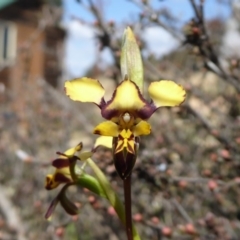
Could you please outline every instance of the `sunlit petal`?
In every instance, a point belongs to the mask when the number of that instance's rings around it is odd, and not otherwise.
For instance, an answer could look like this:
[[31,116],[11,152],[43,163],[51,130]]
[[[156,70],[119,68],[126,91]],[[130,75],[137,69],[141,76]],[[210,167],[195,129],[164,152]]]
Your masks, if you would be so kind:
[[60,183],[56,181],[55,182],[55,178],[54,175],[50,174],[46,176],[45,181],[45,187],[47,190],[51,190],[59,186]]
[[72,157],[76,152],[81,151],[83,146],[82,142],[80,142],[77,146],[69,149],[64,152],[64,154],[68,156],[68,157]]
[[142,109],[143,108],[148,104],[146,100],[143,97],[139,89],[135,83],[129,80],[123,80],[118,86],[113,94],[113,96],[111,100],[106,104],[102,110],[102,116],[107,119],[111,119],[116,116],[119,116],[120,113],[128,112],[132,114],[137,116],[138,114],[138,110]]
[[77,156],[81,159],[80,160],[84,161],[91,157],[92,156],[92,152],[86,151],[87,152],[82,152]]
[[104,96],[105,91],[104,89],[98,80],[93,79],[89,78],[79,78],[81,79],[76,79],[69,81],[65,82],[65,87],[66,95],[70,97],[71,99],[75,101],[86,102],[92,102],[96,104],[100,107],[104,102],[103,96]]
[[133,132],[134,136],[146,135],[150,134],[151,130],[151,126],[148,122],[144,121],[140,121],[133,129]]
[[168,80],[162,80],[160,81],[151,83],[148,90],[150,96],[156,108],[166,106],[177,106],[181,104],[184,101],[186,93],[182,86],[179,85],[172,81]]
[[104,146],[102,147],[110,148],[111,150],[112,146],[113,138],[108,136],[101,136],[97,138],[94,145],[94,150],[98,148],[100,146]]
[[45,179],[45,187],[47,190],[51,190],[59,186],[60,184],[65,183],[71,182],[72,180],[70,176],[70,172],[69,174],[64,174],[64,173],[60,171],[56,171],[53,175],[51,174],[47,175]]
[[118,125],[115,123],[111,121],[106,121],[104,122],[103,122],[96,126],[93,132],[94,134],[98,134],[104,136],[108,136],[117,137],[118,135]]
[[65,183],[72,182],[71,176],[69,172],[69,174],[63,174],[65,173],[58,171],[60,172],[56,172],[54,175],[54,181],[61,183]]

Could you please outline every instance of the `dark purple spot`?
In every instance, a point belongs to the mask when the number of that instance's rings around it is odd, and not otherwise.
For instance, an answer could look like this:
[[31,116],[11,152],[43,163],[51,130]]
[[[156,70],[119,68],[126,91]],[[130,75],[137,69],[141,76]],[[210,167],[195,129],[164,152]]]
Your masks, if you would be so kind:
[[72,182],[71,178],[69,176],[69,178],[63,174],[61,173],[56,173],[55,176],[55,181],[58,182],[63,183],[67,183]]
[[68,159],[67,159],[57,158],[59,159],[55,159],[52,163],[52,167],[53,166],[59,169],[66,167],[69,167],[69,163],[70,164]]
[[99,130],[95,130],[94,133],[95,134],[101,135],[101,131]]

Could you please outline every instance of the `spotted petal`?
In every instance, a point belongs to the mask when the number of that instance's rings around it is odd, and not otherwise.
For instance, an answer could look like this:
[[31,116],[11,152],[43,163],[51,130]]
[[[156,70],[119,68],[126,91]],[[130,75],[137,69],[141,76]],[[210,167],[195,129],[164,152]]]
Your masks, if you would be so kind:
[[151,83],[148,90],[150,96],[156,108],[167,106],[171,107],[180,105],[184,100],[185,98],[186,93],[182,86],[179,85],[172,81],[166,80],[162,80],[160,81]]
[[119,116],[119,114],[126,112],[128,112],[137,117],[139,112],[139,110],[143,109],[148,103],[147,102],[143,97],[139,89],[135,83],[130,80],[126,80],[122,81],[118,86],[114,92],[113,95],[112,99],[108,102],[107,103],[102,110],[102,116],[107,119],[111,119],[115,117]]
[[75,79],[70,81],[65,82],[65,87],[66,95],[70,97],[71,99],[75,101],[86,102],[92,102],[96,104],[100,107],[104,102],[104,98],[103,98],[105,91],[104,89],[98,80],[93,79],[84,77],[84,78],[79,79]]
[[94,134],[98,134],[104,136],[108,136],[117,137],[119,133],[118,126],[117,124],[111,121],[106,121],[104,122],[103,122],[96,126],[93,132]]
[[70,172],[68,175],[61,172],[57,172],[57,170],[54,174],[50,174],[46,176],[45,181],[45,187],[47,190],[51,190],[58,187],[59,185],[63,183],[67,183],[72,181],[70,176]]

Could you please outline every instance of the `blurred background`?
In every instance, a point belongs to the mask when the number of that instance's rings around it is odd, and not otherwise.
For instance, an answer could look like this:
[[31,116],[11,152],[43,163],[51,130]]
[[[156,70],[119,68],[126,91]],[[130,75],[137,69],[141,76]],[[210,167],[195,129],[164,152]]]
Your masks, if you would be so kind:
[[[44,215],[51,201],[60,190],[47,191],[44,187],[45,175],[54,171],[50,163],[56,157],[55,151],[64,151],[82,141],[87,149],[91,149],[96,138],[91,133],[94,126],[101,121],[99,110],[95,105],[77,103],[70,100],[64,94],[64,81],[74,78],[85,76],[99,79],[106,89],[106,99],[110,98],[115,86],[122,80],[119,63],[122,34],[127,25],[132,27],[142,52],[145,74],[146,96],[149,82],[164,79],[171,79],[184,86],[187,91],[187,99],[180,108],[162,108],[149,120],[152,125],[152,134],[141,139],[140,151],[133,173],[132,193],[133,199],[133,218],[142,239],[161,239],[236,240],[240,239],[240,42],[240,0],[234,0],[88,0],[0,0],[0,206],[0,240],[50,239],[78,239],[82,240],[99,239],[125,239],[125,232],[114,212],[107,202],[81,189],[72,189],[70,193],[81,209],[80,216],[69,217],[59,205],[51,222],[45,220]],[[93,158],[109,178],[115,190],[123,197],[122,183],[116,173],[112,163],[111,152],[105,149],[100,149]]]

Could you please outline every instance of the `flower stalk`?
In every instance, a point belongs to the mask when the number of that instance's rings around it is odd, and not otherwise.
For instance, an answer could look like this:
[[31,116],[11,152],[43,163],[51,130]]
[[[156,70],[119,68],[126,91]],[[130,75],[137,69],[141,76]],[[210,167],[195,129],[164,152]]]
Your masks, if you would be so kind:
[[131,192],[131,172],[123,181],[124,186],[124,190],[125,208],[126,224],[126,231],[128,239],[129,240],[133,240],[132,220],[132,209]]
[[[132,225],[131,203],[131,177],[128,179],[127,177],[126,186],[126,192],[128,204],[127,202],[127,209],[126,206],[126,197],[125,200],[125,210],[124,212],[124,207],[121,201],[118,196],[112,188],[109,182],[104,174],[91,158],[90,157],[87,161],[88,165],[91,167],[95,174],[103,190],[104,190],[108,200],[114,208],[119,218],[126,227],[127,231],[128,240],[140,240],[140,238],[134,225]],[[128,210],[128,213],[125,212]]]

